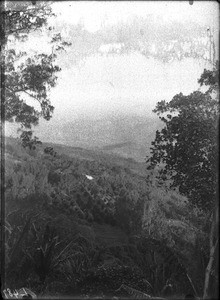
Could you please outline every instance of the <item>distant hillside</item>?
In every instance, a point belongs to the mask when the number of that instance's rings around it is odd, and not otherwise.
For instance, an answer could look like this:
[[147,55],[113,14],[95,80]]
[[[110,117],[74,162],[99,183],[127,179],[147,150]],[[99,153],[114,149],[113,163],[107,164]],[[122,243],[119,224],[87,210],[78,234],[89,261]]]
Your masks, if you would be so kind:
[[102,150],[106,152],[106,153],[110,153],[114,154],[128,158],[131,158],[137,161],[141,161],[140,162],[144,161],[149,151],[151,140],[149,140],[149,141],[145,143],[142,141],[136,142],[138,143],[130,142],[115,144],[108,145],[103,147]]
[[86,149],[91,149],[96,151],[100,150],[103,152],[115,154],[127,158],[131,158],[140,162],[144,162],[147,155],[149,154],[151,143],[154,140],[156,131],[162,127],[162,124],[158,117],[149,117],[134,115],[119,115],[117,116],[107,116],[100,119],[76,119],[70,122],[63,123],[52,120],[47,124],[36,129],[36,134],[41,140],[75,147],[80,147]]
[[132,143],[130,142],[124,142],[126,143],[121,143],[110,145],[105,146],[101,149],[106,150],[112,150],[120,148],[128,147],[132,146]]
[[[61,144],[47,143],[43,143],[40,148],[42,152],[45,147],[52,147],[58,154],[66,156],[70,158],[73,158],[80,161],[86,161],[95,162],[99,164],[104,164],[110,167],[116,166],[128,169],[134,173],[142,176],[146,176],[146,166],[145,162],[138,162],[131,158],[126,158],[111,152],[106,151],[99,149],[87,149],[80,147],[74,147]],[[7,166],[11,166],[15,163],[21,160],[22,161],[29,156],[26,151],[22,148],[18,139],[11,137],[5,137],[5,161]]]
[[131,158],[126,158],[111,152],[105,151],[101,149],[87,149],[80,147],[74,147],[60,144],[48,143],[43,143],[43,147],[53,147],[53,148],[57,153],[65,155],[71,158],[73,158],[81,160],[93,161],[99,163],[107,165],[110,167],[116,166],[124,168],[126,168],[134,173],[139,174],[137,175],[145,176],[146,174],[146,166],[145,162],[138,162]]

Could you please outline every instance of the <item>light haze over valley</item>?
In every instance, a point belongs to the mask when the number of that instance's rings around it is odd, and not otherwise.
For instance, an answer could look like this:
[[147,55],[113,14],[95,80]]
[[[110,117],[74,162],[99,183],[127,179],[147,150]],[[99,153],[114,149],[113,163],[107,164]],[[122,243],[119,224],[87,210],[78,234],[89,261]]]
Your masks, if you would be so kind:
[[[57,17],[50,21],[52,26],[72,45],[58,55],[58,64],[63,69],[58,74],[58,83],[51,91],[51,101],[55,108],[53,118],[48,122],[42,119],[35,129],[35,134],[43,141],[82,147],[100,149],[143,161],[149,152],[150,145],[155,136],[155,131],[162,126],[157,115],[152,112],[157,102],[161,100],[171,101],[172,97],[181,92],[186,95],[199,88],[198,79],[205,68],[209,68],[210,38],[207,32],[207,28],[213,28],[217,21],[217,7],[214,2],[200,2],[190,6],[188,1],[178,2],[131,2],[127,3],[103,2],[92,2],[88,4],[83,2],[64,2],[53,4]],[[30,51],[51,51],[51,46],[48,46],[47,39],[49,32],[32,34],[27,42],[17,46],[23,48],[30,47]],[[14,130],[14,124],[6,124],[6,134],[10,135]],[[213,30],[213,37],[217,46],[217,32]]]

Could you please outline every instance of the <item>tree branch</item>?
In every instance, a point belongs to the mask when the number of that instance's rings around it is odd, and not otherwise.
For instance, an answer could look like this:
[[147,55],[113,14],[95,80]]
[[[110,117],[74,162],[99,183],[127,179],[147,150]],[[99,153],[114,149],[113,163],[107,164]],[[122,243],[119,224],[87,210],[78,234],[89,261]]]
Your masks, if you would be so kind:
[[15,91],[11,89],[8,87],[6,87],[7,89],[14,93],[23,92],[25,93],[36,100],[41,104],[41,101],[36,97],[30,93],[25,90],[20,89]]

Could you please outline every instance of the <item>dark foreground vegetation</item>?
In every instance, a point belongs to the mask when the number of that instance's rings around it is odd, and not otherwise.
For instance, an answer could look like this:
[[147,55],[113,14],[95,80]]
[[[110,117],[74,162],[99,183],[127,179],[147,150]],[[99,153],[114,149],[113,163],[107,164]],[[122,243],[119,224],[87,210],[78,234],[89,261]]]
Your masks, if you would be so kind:
[[209,240],[210,216],[193,205],[176,191],[166,191],[153,185],[152,181],[125,166],[114,165],[107,155],[104,163],[97,160],[79,159],[56,153],[54,149],[39,146],[34,150],[24,149],[18,140],[7,138],[5,161],[6,166],[5,237],[5,258],[6,286],[15,289],[26,286],[40,296],[100,296],[104,297],[123,296],[134,297],[124,290],[116,291],[122,284],[153,296],[177,296],[182,298],[186,293],[202,294],[205,271],[209,258]]

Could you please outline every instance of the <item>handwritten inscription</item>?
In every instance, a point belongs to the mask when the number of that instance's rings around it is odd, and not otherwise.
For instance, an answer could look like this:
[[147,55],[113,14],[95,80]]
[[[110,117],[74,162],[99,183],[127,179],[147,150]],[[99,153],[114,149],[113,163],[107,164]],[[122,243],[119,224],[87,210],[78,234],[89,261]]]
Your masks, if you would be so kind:
[[18,290],[14,289],[16,290],[12,290],[8,288],[3,290],[4,298],[7,299],[20,299],[24,298],[29,299],[27,298],[32,299],[37,299],[36,295],[33,292],[26,288],[22,288]]

